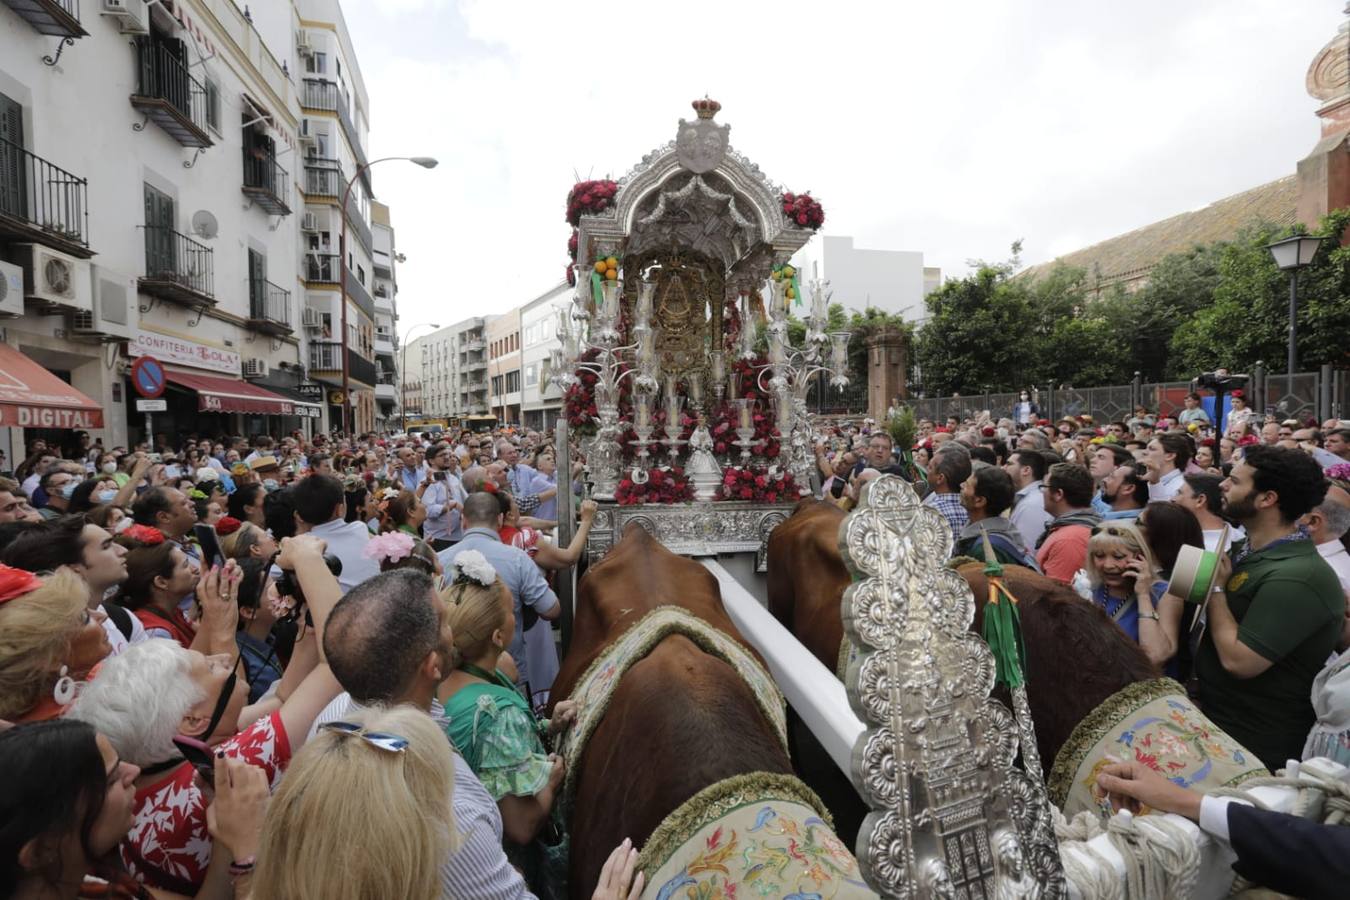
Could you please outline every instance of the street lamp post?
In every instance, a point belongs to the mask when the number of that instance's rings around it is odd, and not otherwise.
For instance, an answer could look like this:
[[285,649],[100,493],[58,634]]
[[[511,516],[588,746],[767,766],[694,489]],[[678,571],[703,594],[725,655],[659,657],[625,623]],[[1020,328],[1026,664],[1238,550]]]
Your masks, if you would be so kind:
[[413,326],[405,333],[401,352],[400,377],[400,396],[401,430],[405,435],[407,431],[406,418],[406,358],[407,348],[411,334],[419,328],[428,327],[436,331],[440,326],[434,323],[420,323]]
[[1311,264],[1324,238],[1302,235],[1297,235],[1266,246],[1279,269],[1289,272],[1290,290],[1287,359],[1287,372],[1291,379],[1297,370],[1297,326],[1296,322],[1297,306],[1297,276],[1299,270]]
[[428,169],[434,168],[439,162],[432,157],[384,157],[356,167],[355,172],[347,184],[339,212],[342,224],[340,235],[339,253],[341,320],[342,389],[343,431],[346,436],[351,437],[351,412],[347,298],[347,255],[346,251],[347,229],[347,206],[353,186],[362,173],[377,163],[396,160],[409,161]]

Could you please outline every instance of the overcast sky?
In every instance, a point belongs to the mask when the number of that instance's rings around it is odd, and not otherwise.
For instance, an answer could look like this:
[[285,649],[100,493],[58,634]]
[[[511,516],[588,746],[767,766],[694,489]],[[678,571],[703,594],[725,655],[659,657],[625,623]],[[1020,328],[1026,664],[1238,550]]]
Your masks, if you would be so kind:
[[1013,239],[1024,238],[1024,262],[1035,263],[1291,173],[1318,140],[1318,121],[1303,85],[1309,63],[1343,20],[1341,0],[948,0],[944,2],[751,2],[688,0],[677,4],[578,0],[342,0],[371,101],[371,155],[435,155],[442,164],[434,171],[388,162],[373,172],[378,198],[390,204],[404,263],[399,269],[401,333],[424,321],[447,325],[468,316],[507,310],[546,291],[563,275],[569,229],[563,219],[565,195],[577,177],[620,177],[648,151],[672,138],[692,99],[707,93],[724,104],[717,121],[732,124],[731,143],[790,191],[810,190],[826,207],[825,233],[855,236],[859,246],[920,251],[946,275],[962,274],[968,258],[1003,259]]

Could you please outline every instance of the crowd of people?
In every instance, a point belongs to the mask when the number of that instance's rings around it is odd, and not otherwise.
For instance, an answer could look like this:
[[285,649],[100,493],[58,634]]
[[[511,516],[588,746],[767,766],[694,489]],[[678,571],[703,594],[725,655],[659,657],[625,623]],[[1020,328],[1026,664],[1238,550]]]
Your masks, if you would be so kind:
[[[576,716],[571,703],[557,703],[550,721],[539,717],[559,664],[552,623],[562,610],[549,579],[578,562],[596,507],[583,501],[575,536],[565,546],[555,542],[558,481],[552,446],[537,432],[464,433],[452,435],[211,439],[188,435],[181,446],[104,447],[77,432],[63,448],[35,442],[20,467],[0,482],[0,761],[9,788],[0,793],[0,895],[8,897],[403,897],[512,898],[565,896],[567,838],[554,803],[565,770],[551,748]],[[616,847],[595,897],[636,897],[643,888],[635,848]]]
[[[564,897],[568,837],[555,802],[566,772],[552,748],[576,717],[566,700],[541,718],[559,663],[553,624],[562,611],[551,581],[580,561],[597,507],[585,497],[581,462],[559,473],[551,435],[509,428],[488,434],[202,437],[107,449],[77,431],[62,448],[36,441],[0,490],[0,766],[12,788],[0,794],[0,894],[7,896]],[[1099,426],[1086,416],[1049,423],[1024,401],[1009,416],[920,421],[915,444],[897,449],[887,429],[868,420],[827,424],[817,446],[817,497],[849,508],[880,474],[906,477],[951,527],[953,555],[1025,566],[1076,589],[1125,631],[1160,670],[1187,683],[1205,713],[1273,770],[1307,755],[1350,761],[1350,426],[1259,419],[1238,402],[1221,435],[1193,396],[1175,419],[1137,414]],[[1169,591],[1172,571],[1187,545],[1221,554],[1215,589],[1202,609]],[[643,889],[633,846],[617,846],[595,897],[636,897]],[[579,523],[566,545],[556,540],[560,491],[578,499]],[[353,854],[377,834],[380,852]]]

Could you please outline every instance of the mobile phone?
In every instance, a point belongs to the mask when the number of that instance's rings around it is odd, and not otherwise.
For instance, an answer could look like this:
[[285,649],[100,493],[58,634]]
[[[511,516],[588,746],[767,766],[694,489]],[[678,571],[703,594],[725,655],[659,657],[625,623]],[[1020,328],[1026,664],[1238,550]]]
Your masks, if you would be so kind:
[[442,481],[446,480],[446,472],[442,470],[438,470],[433,473],[433,479],[437,481]]
[[214,785],[214,776],[215,760],[213,752],[207,744],[190,736],[178,735],[171,740],[186,760],[192,765],[194,769],[205,781],[208,786]]
[[223,566],[225,561],[215,528],[210,525],[199,523],[193,526],[194,534],[201,549],[202,561],[209,566]]

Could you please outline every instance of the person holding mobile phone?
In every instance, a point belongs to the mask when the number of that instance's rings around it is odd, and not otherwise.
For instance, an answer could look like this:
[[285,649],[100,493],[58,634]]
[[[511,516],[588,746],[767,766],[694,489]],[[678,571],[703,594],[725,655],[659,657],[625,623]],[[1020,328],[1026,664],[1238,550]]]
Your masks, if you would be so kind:
[[462,529],[460,514],[467,494],[461,480],[455,472],[458,462],[449,443],[437,443],[429,453],[427,474],[415,491],[425,507],[426,517],[423,523],[423,536],[437,553],[449,547],[462,538]]
[[1137,642],[1152,662],[1174,678],[1178,673],[1175,658],[1178,649],[1183,601],[1167,593],[1167,583],[1159,577],[1157,565],[1143,535],[1135,524],[1127,521],[1110,521],[1094,527],[1089,538],[1086,571],[1092,590],[1092,601]]

